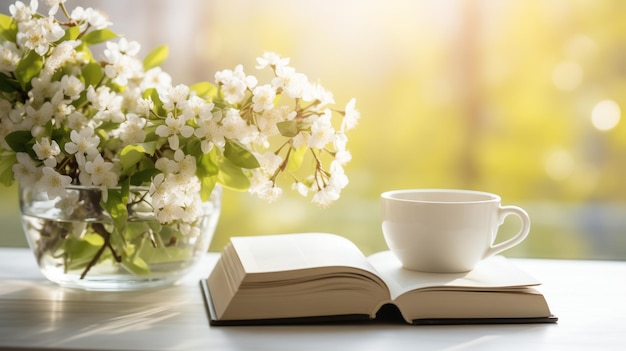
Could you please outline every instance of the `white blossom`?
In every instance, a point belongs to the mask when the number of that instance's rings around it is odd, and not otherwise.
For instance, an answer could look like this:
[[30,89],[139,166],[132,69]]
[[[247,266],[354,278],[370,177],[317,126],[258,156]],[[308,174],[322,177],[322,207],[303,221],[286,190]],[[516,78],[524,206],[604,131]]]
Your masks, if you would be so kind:
[[149,116],[151,112],[154,108],[154,103],[151,98],[152,97],[149,97],[145,99],[141,98],[136,100],[135,111],[138,115],[147,116]]
[[292,98],[297,99],[303,98],[305,93],[309,88],[310,84],[306,75],[296,72],[293,67],[283,66],[279,66],[276,70],[276,77],[272,81],[272,86],[282,89],[286,95]]
[[50,76],[41,76],[32,79],[31,82],[32,88],[29,92],[29,96],[33,97],[33,104],[39,104],[43,103],[45,99],[50,99],[55,96],[60,89],[61,83],[57,81],[51,81]]
[[46,160],[51,159],[55,161],[53,164],[49,165],[51,167],[56,167],[56,161],[55,157],[61,153],[61,149],[55,140],[50,141],[46,136],[40,140],[36,142],[33,148],[39,160]]
[[22,125],[24,128],[31,129],[31,133],[36,137],[41,132],[41,128],[36,128],[45,126],[52,119],[54,112],[54,107],[50,102],[46,102],[38,109],[36,109],[29,104],[26,108],[26,114],[27,118],[23,121]]
[[331,175],[329,179],[329,186],[337,190],[338,193],[348,185],[349,181],[348,177],[346,175],[341,163],[336,161],[332,161],[330,167],[330,171]]
[[111,25],[111,24],[103,14],[96,10],[92,8],[84,8],[79,6],[73,9],[71,14],[71,18],[78,23],[81,31],[84,31],[89,25],[95,29],[103,29]]
[[80,98],[80,94],[83,92],[85,87],[83,82],[79,79],[77,77],[73,76],[64,75],[61,80],[61,84],[60,86],[62,90],[64,95],[66,96],[72,101],[76,100]]
[[27,153],[19,152],[16,155],[17,162],[12,166],[12,170],[14,174],[14,178],[19,179],[22,186],[33,186],[38,180],[41,175],[41,169],[37,165],[31,158]]
[[[167,223],[181,219],[185,213],[183,207],[179,205],[173,201],[164,201],[164,206],[160,208],[156,209],[156,216],[160,223]],[[173,198],[173,195],[170,197]]]
[[201,118],[197,120],[198,128],[195,129],[194,134],[197,137],[201,140],[201,149],[204,154],[209,153],[214,145],[218,145],[218,147],[224,147],[225,143],[225,140],[218,122],[217,122],[211,118]]
[[269,110],[273,108],[274,104],[274,100],[276,97],[276,93],[274,89],[268,84],[265,85],[254,87],[252,102],[253,100],[253,110],[256,112],[261,112],[265,110]]
[[159,90],[159,97],[163,103],[163,108],[168,111],[172,111],[177,108],[185,108],[187,104],[187,99],[189,95],[189,87],[183,84],[177,85],[163,90]]
[[59,174],[57,171],[50,167],[42,167],[42,175],[38,181],[37,180],[36,187],[41,191],[47,193],[49,198],[52,199],[58,197],[62,197],[65,193],[65,188],[71,184],[72,178],[68,176]]
[[339,192],[333,187],[326,187],[316,192],[312,199],[312,202],[324,207],[329,205],[333,202],[337,200],[340,196]]
[[344,165],[351,161],[352,159],[352,155],[350,151],[346,150],[340,150],[342,151],[337,151],[335,154],[335,161],[339,162],[340,164]]
[[74,213],[75,209],[79,208],[82,204],[80,200],[80,196],[78,191],[67,191],[61,198],[58,202],[55,203],[55,208],[57,208],[66,216],[70,216]]
[[88,121],[84,114],[78,111],[75,111],[71,113],[65,118],[64,123],[72,130],[79,130],[84,126],[88,124]]
[[327,105],[335,103],[333,94],[329,91],[319,84],[309,84],[303,94],[303,101],[316,101],[319,103],[315,106],[315,110],[320,111]]
[[221,131],[225,138],[236,140],[244,144],[247,144],[258,137],[258,129],[252,125],[248,125],[241,117],[238,110],[234,109],[228,109],[224,118],[221,122],[222,126]]
[[85,164],[85,154],[91,158],[100,153],[97,148],[100,142],[100,139],[94,135],[94,130],[90,127],[86,127],[79,132],[75,130],[71,130],[70,137],[71,141],[66,143],[64,147],[66,152],[75,156],[79,164]]
[[356,110],[355,106],[356,102],[356,99],[352,98],[346,106],[341,126],[341,131],[346,132],[356,127],[358,121],[360,117],[360,112]]
[[41,18],[36,18],[26,22],[19,22],[18,26],[20,28],[17,35],[17,41],[18,45],[22,45],[27,48],[33,50],[41,56],[47,52],[51,44],[62,38],[64,36],[65,32],[57,22],[51,17],[45,17]]
[[259,162],[261,170],[263,173],[270,176],[273,175],[281,164],[283,164],[284,160],[281,156],[276,154],[273,152],[267,152],[260,154],[255,154],[255,156]]
[[119,95],[114,92],[107,86],[102,86],[95,90],[93,86],[89,86],[87,90],[87,98],[91,103],[94,109],[98,111],[93,118],[96,120],[105,122],[108,121],[119,123],[123,122],[125,118],[121,108],[123,100],[122,96]]
[[258,57],[256,60],[258,64],[256,67],[257,69],[261,69],[265,68],[269,66],[278,67],[286,66],[290,60],[289,58],[281,58],[277,53],[271,52],[265,52],[262,57]]
[[331,123],[331,118],[330,111],[326,110],[325,114],[319,117],[312,123],[311,128],[311,136],[308,140],[308,146],[313,148],[322,149],[329,143],[333,142],[335,138],[335,131]]
[[242,65],[237,65],[234,70],[226,70],[220,71],[215,74],[215,80],[220,84],[222,84],[222,88],[225,100],[230,104],[234,104],[242,101],[248,88],[249,89],[253,89],[257,85],[258,81],[256,77],[249,75],[248,76],[244,73]]
[[179,223],[179,228],[180,232],[184,235],[193,236],[197,236],[200,229],[200,227],[188,225],[194,222],[203,215],[202,204],[201,199],[197,196],[192,197],[198,200],[192,202],[188,204],[184,208],[184,212],[182,218],[182,223]]
[[[164,224],[176,221],[194,222],[201,213],[201,210],[199,194],[200,186],[199,180],[195,177],[191,178],[173,174],[166,175],[160,174],[154,178],[150,188],[150,193],[152,197],[152,205],[154,206],[157,219]],[[188,231],[192,230],[182,223],[183,227],[178,228]],[[182,162],[188,162],[183,157]]]
[[90,174],[91,181],[91,185],[111,187],[116,186],[118,178],[116,174],[113,170],[113,163],[105,161],[102,156],[98,154],[93,161],[85,161],[85,171]]
[[30,5],[26,5],[20,1],[16,1],[16,3],[9,6],[9,10],[13,18],[18,22],[22,22],[29,21],[36,12],[38,7],[38,0],[31,0]]
[[119,131],[119,136],[120,140],[126,144],[132,144],[144,142],[147,134],[144,128],[147,124],[147,120],[135,114],[130,113],[126,115],[126,121],[121,124]]
[[294,182],[292,185],[292,189],[295,190],[301,195],[305,197],[309,194],[308,193],[309,188],[304,183],[300,182]]
[[250,187],[248,190],[249,193],[257,195],[260,198],[268,202],[273,202],[280,198],[282,194],[282,189],[276,185],[273,181],[269,179],[259,171],[255,171],[250,179],[251,183]]
[[160,157],[155,163],[155,168],[167,175],[170,174],[174,174],[179,171],[178,170],[178,163],[174,160],[172,160],[166,157]]
[[186,155],[184,159],[178,162],[179,168],[179,175],[183,177],[183,178],[187,178],[189,179],[196,175],[196,160],[194,156],[190,155]]
[[161,67],[156,67],[149,70],[144,73],[143,79],[140,84],[140,90],[144,91],[151,88],[154,88],[160,91],[168,89],[171,85],[172,79],[170,75],[162,70]]
[[159,125],[156,129],[156,134],[162,137],[167,137],[170,146],[172,150],[177,150],[179,147],[179,135],[187,138],[194,134],[194,128],[186,124],[186,120],[183,118],[176,118],[170,113],[166,119],[164,125]]
[[[68,62],[86,62],[82,55],[76,52],[75,47],[79,45],[81,41],[65,41],[52,48],[49,55],[46,59],[42,73],[46,76],[51,76],[63,65]],[[76,72],[79,74],[81,72]]]
[[67,1],[65,0],[43,0],[43,1],[49,8],[49,12],[47,13],[51,16],[55,15],[57,13],[60,4],[63,4]]
[[140,46],[137,42],[129,41],[122,37],[117,43],[113,42],[106,42],[107,49],[104,50],[105,57],[108,64],[104,67],[104,71],[107,76],[112,79],[114,83],[123,86],[127,85],[129,80],[138,79],[142,78],[143,74],[143,68],[142,64],[135,56],[140,51]]
[[0,48],[0,71],[7,72],[12,72],[16,69],[21,57],[21,55],[15,43],[9,41],[5,41]]
[[207,119],[212,119],[212,111],[214,107],[214,103],[208,103],[203,99],[195,95],[190,95],[185,105],[182,113],[185,119],[190,119],[202,116],[202,118]]
[[228,103],[233,104],[237,103],[242,101],[245,96],[245,94],[247,87],[244,81],[237,79],[231,79],[223,82],[222,91],[223,89],[225,99]]

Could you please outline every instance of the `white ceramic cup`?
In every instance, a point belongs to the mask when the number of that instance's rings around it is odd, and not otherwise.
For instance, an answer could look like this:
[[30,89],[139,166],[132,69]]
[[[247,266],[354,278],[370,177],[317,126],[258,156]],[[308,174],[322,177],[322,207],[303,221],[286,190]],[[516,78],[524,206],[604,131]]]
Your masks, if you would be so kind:
[[[389,248],[398,258],[406,269],[428,272],[448,273],[469,271],[480,261],[517,245],[527,237],[530,229],[530,218],[524,210],[515,206],[502,206],[500,196],[491,193],[463,190],[441,189],[409,189],[384,192],[381,196],[382,226],[384,238]],[[521,221],[521,227],[518,233],[499,243],[495,243],[499,228],[507,215],[516,215]]]

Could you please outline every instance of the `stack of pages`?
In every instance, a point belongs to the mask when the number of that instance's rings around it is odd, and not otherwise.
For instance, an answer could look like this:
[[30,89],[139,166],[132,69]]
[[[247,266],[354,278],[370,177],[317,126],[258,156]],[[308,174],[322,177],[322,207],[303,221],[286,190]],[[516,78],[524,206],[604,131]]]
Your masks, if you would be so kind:
[[310,323],[367,320],[374,320],[384,307],[395,306],[406,323],[415,324],[549,323],[558,320],[552,314],[544,297],[536,288],[540,283],[501,256],[492,257],[482,262],[470,272],[446,274],[425,273],[403,269],[396,257],[389,250],[366,257],[353,242],[338,235],[322,233],[303,233],[264,236],[232,237],[208,279],[200,281],[211,325],[240,325]]

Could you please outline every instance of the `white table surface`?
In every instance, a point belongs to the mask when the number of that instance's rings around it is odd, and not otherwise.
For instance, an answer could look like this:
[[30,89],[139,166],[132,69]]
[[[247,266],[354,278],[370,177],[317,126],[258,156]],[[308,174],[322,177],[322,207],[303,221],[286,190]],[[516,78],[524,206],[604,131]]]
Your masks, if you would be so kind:
[[543,282],[540,290],[544,293],[553,312],[560,319],[557,324],[442,326],[413,326],[398,324],[210,327],[198,283],[199,279],[208,275],[218,255],[209,253],[199,269],[191,274],[179,286],[135,292],[101,293],[61,288],[45,280],[36,267],[35,260],[27,249],[0,248],[0,349],[23,348],[27,349],[160,350],[393,350],[626,350],[626,262],[522,259],[512,259],[515,264]]

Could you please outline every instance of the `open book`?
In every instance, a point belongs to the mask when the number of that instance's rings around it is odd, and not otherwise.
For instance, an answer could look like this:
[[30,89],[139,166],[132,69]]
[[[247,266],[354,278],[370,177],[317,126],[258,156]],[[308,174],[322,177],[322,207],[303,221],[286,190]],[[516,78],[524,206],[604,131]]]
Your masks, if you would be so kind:
[[367,257],[351,241],[338,235],[321,233],[303,233],[231,238],[210,276],[200,282],[203,291],[211,325],[241,325],[298,323],[374,319],[384,306],[395,305],[406,322],[412,324],[520,323],[555,322],[543,295],[534,288],[539,282],[514,266],[501,255],[482,261],[474,270],[466,273],[440,274],[417,272],[404,269],[394,255],[388,251],[377,253]]

